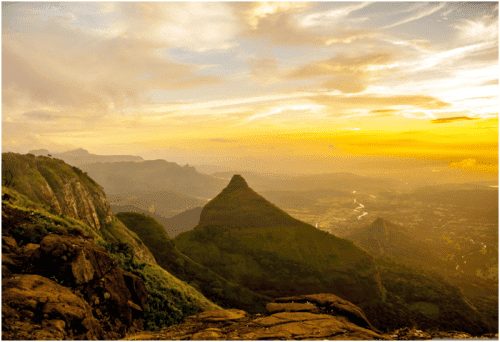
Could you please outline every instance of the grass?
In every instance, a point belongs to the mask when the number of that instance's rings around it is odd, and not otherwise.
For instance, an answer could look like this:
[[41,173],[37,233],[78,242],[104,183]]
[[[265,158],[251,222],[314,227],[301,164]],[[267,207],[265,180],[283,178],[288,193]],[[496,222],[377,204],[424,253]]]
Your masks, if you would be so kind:
[[234,282],[231,282],[218,275],[207,268],[194,261],[182,253],[175,247],[175,243],[169,238],[164,228],[154,219],[147,215],[139,213],[128,212],[126,213],[120,213],[116,215],[127,227],[136,232],[153,254],[158,264],[170,273],[182,280],[188,282],[202,293],[206,297],[212,301],[223,307],[230,308],[235,307],[247,311],[256,313],[264,310],[266,304],[272,300],[269,297],[256,294],[244,287]]

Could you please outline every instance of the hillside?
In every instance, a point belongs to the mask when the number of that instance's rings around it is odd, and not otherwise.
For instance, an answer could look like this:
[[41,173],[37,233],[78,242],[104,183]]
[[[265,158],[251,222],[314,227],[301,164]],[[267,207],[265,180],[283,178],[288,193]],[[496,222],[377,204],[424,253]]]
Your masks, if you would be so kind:
[[164,217],[171,217],[193,208],[204,206],[208,200],[204,200],[168,190],[152,190],[150,191],[138,191],[126,193],[114,194],[107,194],[107,198],[111,206],[133,206]]
[[163,227],[153,217],[139,213],[130,212],[126,213],[120,213],[116,216],[140,237],[152,252],[160,266],[181,279],[188,282],[195,287],[209,299],[223,307],[230,308],[239,308],[254,313],[263,312],[265,305],[271,300],[268,297],[256,294],[240,285],[226,280],[213,272],[209,269],[195,262],[177,250],[174,243],[168,236]]
[[[3,279],[10,283],[4,290],[25,286],[50,286],[50,281],[56,281],[61,287],[53,291],[70,296],[67,291],[79,294],[84,283],[107,287],[106,283],[91,280],[101,272],[106,272],[106,265],[123,270],[126,280],[136,279],[126,285],[132,290],[124,290],[123,280],[110,280],[111,298],[116,298],[114,314],[105,314],[103,305],[108,305],[102,288],[98,298],[91,297],[96,290],[88,290],[84,299],[86,303],[77,304],[90,310],[81,318],[95,319],[100,322],[116,317],[115,323],[105,323],[99,328],[100,324],[86,327],[89,339],[117,339],[131,329],[138,330],[143,324],[145,329],[156,329],[178,323],[187,316],[218,307],[208,300],[195,289],[158,266],[153,256],[137,235],[112,215],[101,187],[79,169],[72,167],[57,159],[8,153],[3,155],[3,184],[8,185],[2,187],[2,226],[3,252],[2,263]],[[3,316],[6,338],[23,339],[40,339],[37,334],[51,333],[50,322],[38,319],[38,327],[29,325],[18,313],[30,310],[28,302],[18,302],[15,296],[2,296]],[[69,330],[71,323],[64,316],[66,327],[53,326],[55,335],[42,335],[49,339],[69,339],[79,337],[80,332]],[[29,259],[38,250],[49,253],[46,246],[52,246],[54,261],[39,261]],[[23,285],[9,279],[19,279],[19,274],[31,274],[34,282]],[[124,310],[136,317],[124,323],[117,323]],[[142,284],[144,297],[139,304],[133,293],[139,291],[139,279]],[[132,304],[127,304],[127,296],[132,296]],[[61,302],[61,308],[72,303]],[[97,216],[97,221],[89,219]],[[106,335],[106,330],[114,334]],[[88,255],[99,255],[94,258]]]
[[49,154],[54,158],[61,159],[66,163],[73,166],[80,167],[84,165],[99,162],[115,162],[126,161],[139,162],[143,161],[143,158],[139,156],[125,155],[102,155],[90,154],[86,149],[80,149],[58,153],[54,153],[50,154],[49,150],[44,149],[32,150],[27,153],[32,154],[36,156],[49,156]]
[[381,218],[378,218],[368,226],[360,229],[345,237],[368,251],[375,256],[388,256],[399,262],[417,266],[435,261],[437,257],[432,250],[430,245],[424,241],[420,241],[413,238],[401,227]]
[[115,162],[95,163],[82,166],[82,170],[86,171],[89,175],[103,187],[107,194],[120,194],[147,191],[152,191],[167,190],[177,192],[188,196],[201,197],[202,199],[211,198],[217,194],[224,187],[225,181],[206,175],[198,173],[195,168],[187,165],[181,166],[175,163],[160,160],[148,160],[141,162]]
[[107,340],[121,338],[126,334],[142,328],[152,330],[178,323],[188,316],[217,307],[196,290],[173,276],[154,263],[143,262],[131,254],[129,243],[108,241],[90,226],[69,217],[50,212],[50,207],[34,201],[12,189],[2,187],[2,338],[19,340],[42,339],[103,339]]
[[12,153],[2,153],[2,180],[11,179],[10,188],[26,196],[35,202],[47,205],[52,213],[69,217],[78,220],[91,227],[102,237],[110,243],[117,243],[122,242],[130,244],[136,257],[146,262],[155,263],[153,256],[136,235],[125,227],[121,222],[114,217],[101,186],[80,169],[68,165],[61,160],[42,156],[36,157],[32,155],[23,155]]
[[198,226],[194,230],[180,234],[173,240],[180,251],[228,280],[236,282],[254,291],[274,298],[282,296],[316,293],[332,293],[359,305],[382,299],[382,290],[379,276],[371,256],[348,241],[324,232],[293,218],[252,190],[241,176],[235,174],[226,188],[203,208]]

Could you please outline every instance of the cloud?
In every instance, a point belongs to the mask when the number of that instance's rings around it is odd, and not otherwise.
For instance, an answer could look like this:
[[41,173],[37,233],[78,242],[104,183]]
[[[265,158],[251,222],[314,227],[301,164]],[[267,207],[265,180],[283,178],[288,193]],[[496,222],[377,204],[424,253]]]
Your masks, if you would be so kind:
[[336,108],[340,105],[354,105],[361,108],[376,106],[411,106],[426,109],[440,109],[452,106],[448,103],[440,100],[434,97],[425,95],[395,95],[391,96],[369,95],[356,95],[350,96],[328,95],[320,95],[316,96],[308,97],[312,100],[318,103],[332,108]]
[[392,114],[398,112],[398,110],[392,109],[381,109],[377,110],[371,110],[370,113],[379,114]]
[[481,17],[473,19],[466,19],[459,22],[453,25],[453,26],[457,31],[459,39],[468,44],[471,44],[481,42],[495,42],[498,47],[498,34],[499,30],[498,21],[498,14],[494,15],[485,15]]
[[199,2],[124,2],[119,4],[119,9],[126,18],[127,26],[125,33],[131,37],[138,38],[173,47],[181,47],[200,52],[215,49],[229,49],[237,46],[234,40],[241,30],[240,24],[237,22],[237,18],[233,13],[230,6],[224,3],[213,2],[209,3]]
[[308,64],[293,71],[288,76],[289,79],[304,79],[328,75],[329,76],[334,76],[327,81],[322,83],[321,86],[329,90],[336,89],[344,93],[353,93],[360,92],[366,89],[373,68],[389,64],[395,59],[393,53],[383,53],[374,53],[352,57],[340,54],[331,59]]
[[446,3],[442,3],[437,6],[430,8],[415,14],[407,18],[392,24],[381,27],[381,29],[386,29],[401,25],[406,23],[420,19],[426,16],[428,16],[440,10],[446,6]]
[[37,120],[42,121],[51,121],[56,120],[61,118],[61,116],[51,111],[41,110],[33,110],[35,111],[26,112],[22,114],[25,117],[29,119]]
[[258,81],[264,85],[268,85],[278,83],[280,83],[279,72],[278,66],[274,58],[264,58],[250,57],[249,62],[251,75]]
[[431,123],[438,124],[445,123],[449,123],[457,121],[464,121],[475,120],[478,118],[474,118],[465,116],[460,116],[456,117],[452,117],[435,119],[430,121]]
[[209,140],[213,142],[227,143],[235,141],[233,139],[217,138],[213,138]]
[[6,103],[14,106],[16,102],[29,100],[35,108],[39,105],[49,105],[75,114],[84,111],[90,115],[103,115],[111,108],[118,109],[125,106],[148,102],[146,95],[150,90],[157,89],[173,91],[220,83],[220,79],[214,76],[196,74],[201,69],[197,66],[173,62],[157,52],[165,46],[145,39],[123,36],[101,37],[53,20],[42,20],[37,15],[19,18],[24,20],[31,19],[33,27],[23,30],[17,30],[13,27],[2,34],[2,88],[8,98]]
[[321,22],[325,23],[326,17],[318,17],[314,20],[314,14],[309,17],[300,14],[310,8],[313,3],[290,2],[256,3],[250,3],[240,2],[231,4],[235,13],[246,23],[246,27],[241,33],[242,38],[248,38],[263,39],[274,45],[283,45],[296,46],[300,45],[313,46],[321,46],[330,45],[338,43],[348,43],[358,39],[368,38],[377,34],[373,30],[351,29],[346,29],[345,26],[337,26],[331,29],[326,32],[323,28],[319,29],[315,26]]
[[[310,14],[304,17],[300,22],[301,25],[305,27],[314,26],[329,26],[333,24],[338,24],[340,20],[344,21],[345,17],[349,16],[353,12],[362,9],[370,5],[372,2],[365,2],[361,3],[355,3],[341,8],[337,8],[329,11]],[[363,20],[367,18],[361,19]]]
[[487,81],[481,84],[481,86],[498,85],[499,85],[499,79],[497,78],[498,79],[493,79],[489,81]]

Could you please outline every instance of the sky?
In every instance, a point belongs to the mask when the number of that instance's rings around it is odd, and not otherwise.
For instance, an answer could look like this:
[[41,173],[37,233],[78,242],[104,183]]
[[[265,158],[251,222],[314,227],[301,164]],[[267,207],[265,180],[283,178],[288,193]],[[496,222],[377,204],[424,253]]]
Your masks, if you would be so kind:
[[32,149],[44,148],[58,152],[84,147],[94,154],[130,154],[194,164],[218,164],[250,169],[267,168],[329,170],[350,158],[402,161],[432,161],[453,169],[498,174],[498,2],[176,2],[24,2],[16,3],[2,2],[2,151],[25,153]]

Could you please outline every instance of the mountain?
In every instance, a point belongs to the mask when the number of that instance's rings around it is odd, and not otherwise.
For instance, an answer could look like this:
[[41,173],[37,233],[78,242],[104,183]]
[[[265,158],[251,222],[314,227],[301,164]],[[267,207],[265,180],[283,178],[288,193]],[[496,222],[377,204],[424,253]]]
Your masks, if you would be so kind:
[[145,261],[155,263],[154,258],[142,242],[138,242],[134,233],[129,230],[118,220],[113,215],[101,186],[86,174],[76,167],[68,165],[61,160],[41,156],[23,155],[12,153],[2,153],[2,179],[12,178],[10,188],[26,196],[34,201],[47,205],[53,213],[79,220],[90,227],[106,240],[116,242],[125,242],[131,245],[137,257]]
[[211,198],[217,194],[225,186],[225,181],[206,175],[198,173],[195,168],[187,165],[181,166],[175,163],[160,160],[150,160],[139,162],[115,162],[95,163],[82,166],[82,170],[85,171],[103,187],[107,194],[121,194],[150,191],[172,191],[204,200]]
[[47,156],[51,153],[48,150],[44,149],[40,149],[36,150],[30,150],[28,153],[28,154],[32,154],[36,156]]
[[165,230],[153,217],[139,213],[129,212],[127,213],[120,213],[116,215],[122,222],[139,236],[153,253],[159,265],[179,278],[190,283],[197,288],[205,296],[222,307],[231,308],[236,308],[248,311],[254,313],[262,312],[266,304],[270,301],[269,297],[257,294],[238,284],[231,282],[216,274],[209,269],[192,260],[179,251],[175,246],[174,242],[169,238]]
[[[81,148],[79,149],[73,150],[60,153],[55,153],[51,154],[51,157],[63,160],[65,162],[73,166],[81,167],[88,164],[99,162],[114,162],[127,161],[138,162],[143,161],[143,158],[139,156],[127,155],[101,155],[91,154],[86,150]],[[32,154],[36,156],[47,156],[51,153],[45,149],[41,149],[37,150],[32,150],[27,153]]]
[[133,206],[164,217],[171,217],[190,209],[203,206],[208,202],[204,200],[168,190],[152,190],[150,191],[138,191],[116,194],[107,194],[108,200],[111,206]]
[[372,257],[349,241],[334,236],[293,218],[252,190],[240,175],[234,175],[226,188],[203,208],[198,226],[192,230],[179,235],[173,240],[179,250],[195,261],[209,268],[226,279],[236,282],[258,293],[275,298],[283,296],[317,293],[332,293],[361,306],[382,299],[382,288],[379,275]]
[[496,320],[488,320],[479,310],[474,307],[464,295],[461,289],[451,284],[437,274],[410,267],[394,261],[386,257],[376,258],[376,264],[381,276],[382,282],[386,292],[384,303],[375,303],[363,309],[367,316],[374,325],[388,331],[410,326],[429,331],[462,331],[476,336],[489,332],[498,332],[498,315]]
[[303,175],[299,174],[288,174],[260,173],[249,171],[236,172],[216,172],[212,174],[213,177],[221,179],[228,180],[236,173],[242,175],[251,187],[261,193],[264,191],[299,191],[322,190],[349,191],[355,190],[372,191],[381,191],[401,186],[401,182],[394,179],[362,176],[357,174],[345,172],[314,174]]
[[399,262],[417,266],[434,262],[438,258],[434,254],[430,245],[424,241],[419,241],[409,235],[402,226],[396,225],[388,221],[378,217],[373,223],[366,227],[362,228],[345,237],[368,251],[375,256],[388,256]]
[[202,207],[196,207],[196,208],[187,210],[177,215],[168,218],[131,205],[119,206],[115,206],[111,205],[114,214],[129,212],[141,213],[149,216],[157,221],[162,225],[169,237],[173,238],[183,232],[191,230],[196,226],[199,221]]
[[82,171],[57,159],[10,153],[3,153],[2,161],[2,338],[7,339],[115,339],[124,337],[127,332],[139,330],[142,325],[147,329],[157,329],[181,322],[185,317],[218,307],[190,285],[178,279],[158,265],[150,251],[138,236],[113,215],[101,187]]

